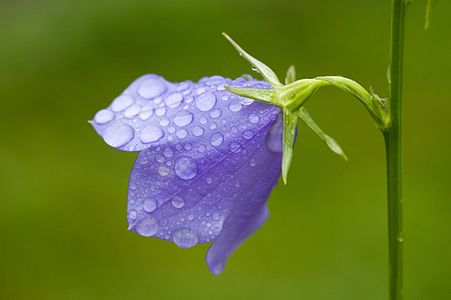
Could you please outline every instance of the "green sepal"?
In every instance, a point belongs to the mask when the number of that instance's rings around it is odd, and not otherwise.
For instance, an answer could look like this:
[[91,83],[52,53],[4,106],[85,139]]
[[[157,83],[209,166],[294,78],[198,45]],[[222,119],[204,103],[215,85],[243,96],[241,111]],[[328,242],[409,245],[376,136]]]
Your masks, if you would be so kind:
[[283,113],[283,145],[282,168],[282,177],[284,184],[287,184],[287,178],[289,169],[291,165],[293,154],[296,131],[298,118],[297,114],[290,111],[284,108]]
[[340,156],[347,162],[348,158],[345,153],[337,142],[331,137],[322,131],[322,130],[313,119],[304,107],[303,107],[299,109],[298,114],[299,118],[327,145],[329,149]]
[[273,87],[282,86],[282,85],[274,71],[265,64],[260,61],[249,54],[240,47],[230,36],[225,33],[223,33],[224,37],[228,40],[239,53],[242,57],[246,59],[253,67],[253,70],[256,71],[261,74],[264,79],[270,83]]
[[289,84],[295,81],[296,79],[296,70],[294,65],[291,65],[288,69],[286,74],[285,83],[285,84]]
[[264,102],[269,103],[280,106],[282,104],[278,104],[276,94],[274,90],[257,89],[251,88],[241,88],[235,87],[225,86],[226,89],[231,92],[240,96],[245,97]]

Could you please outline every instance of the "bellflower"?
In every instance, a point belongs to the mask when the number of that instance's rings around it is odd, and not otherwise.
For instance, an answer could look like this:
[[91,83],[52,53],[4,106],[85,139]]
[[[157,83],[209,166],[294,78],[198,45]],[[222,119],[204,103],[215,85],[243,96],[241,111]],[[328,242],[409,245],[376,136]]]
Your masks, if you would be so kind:
[[130,175],[128,198],[128,221],[130,230],[143,236],[154,237],[173,242],[183,249],[201,243],[213,242],[207,254],[207,262],[211,271],[216,274],[221,272],[228,257],[238,245],[263,224],[268,215],[267,200],[280,175],[282,153],[282,125],[278,107],[238,96],[226,90],[223,86],[269,89],[269,84],[245,76],[234,80],[219,76],[205,77],[196,83],[189,81],[172,83],[157,75],[145,75],[136,80],[106,108],[96,114],[92,123],[95,129],[107,144],[119,150],[140,152]]

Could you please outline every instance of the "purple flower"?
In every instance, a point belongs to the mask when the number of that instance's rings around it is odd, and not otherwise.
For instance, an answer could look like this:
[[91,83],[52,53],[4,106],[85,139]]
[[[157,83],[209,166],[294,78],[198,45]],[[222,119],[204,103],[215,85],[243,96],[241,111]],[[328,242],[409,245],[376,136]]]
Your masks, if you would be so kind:
[[272,88],[268,83],[247,77],[243,77],[233,80],[217,76],[202,78],[197,84],[190,81],[172,83],[156,75],[145,75],[136,80],[106,109],[101,110],[96,114],[92,123],[95,129],[108,145],[124,151],[140,151],[130,175],[128,198],[128,217],[129,229],[143,236],[154,237],[170,241],[185,249],[201,243],[213,242],[206,257],[209,268],[215,274],[219,274],[223,269],[227,259],[234,249],[265,222],[268,215],[267,200],[280,175],[282,154],[282,123],[279,107],[238,96],[226,90],[224,86],[265,89]]

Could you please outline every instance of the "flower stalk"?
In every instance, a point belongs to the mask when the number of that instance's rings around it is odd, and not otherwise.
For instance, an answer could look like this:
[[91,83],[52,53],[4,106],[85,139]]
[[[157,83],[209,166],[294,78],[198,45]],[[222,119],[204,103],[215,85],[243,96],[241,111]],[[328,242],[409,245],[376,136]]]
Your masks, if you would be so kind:
[[391,34],[391,39],[389,89],[390,90],[388,111],[390,119],[389,126],[383,131],[386,147],[387,169],[388,222],[389,248],[389,292],[391,300],[403,300],[403,245],[404,241],[403,232],[403,211],[402,188],[402,103],[403,77],[403,63],[404,41],[405,19],[408,0],[393,0],[392,5]]

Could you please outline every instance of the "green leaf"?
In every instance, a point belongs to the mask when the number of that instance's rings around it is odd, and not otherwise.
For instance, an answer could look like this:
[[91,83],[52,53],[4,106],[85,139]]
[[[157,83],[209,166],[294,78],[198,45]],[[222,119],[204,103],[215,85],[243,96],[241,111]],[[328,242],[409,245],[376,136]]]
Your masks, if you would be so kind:
[[296,130],[298,117],[297,114],[293,113],[288,110],[284,109],[283,112],[283,124],[284,122],[283,131],[283,147],[282,170],[282,176],[284,184],[287,184],[287,178],[289,169],[292,161],[294,144]]
[[310,115],[305,108],[302,107],[298,112],[298,115],[301,120],[322,140],[328,146],[330,150],[339,155],[345,160],[347,161],[348,159],[345,153],[337,142],[332,138],[323,132],[322,130],[313,119]]
[[295,81],[296,79],[296,72],[295,67],[296,66],[292,65],[288,68],[285,80],[285,84],[289,84]]
[[266,65],[260,61],[253,57],[241,48],[230,36],[225,33],[223,33],[224,37],[232,44],[242,57],[243,57],[252,65],[254,70],[261,74],[265,80],[269,82],[273,87],[281,86],[282,85],[279,80],[275,72]]
[[254,99],[260,101],[273,104],[278,106],[277,98],[275,94],[274,90],[259,89],[247,88],[242,88],[226,86],[224,87],[231,92],[240,96]]

